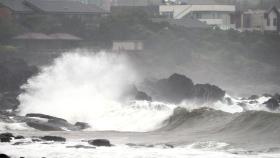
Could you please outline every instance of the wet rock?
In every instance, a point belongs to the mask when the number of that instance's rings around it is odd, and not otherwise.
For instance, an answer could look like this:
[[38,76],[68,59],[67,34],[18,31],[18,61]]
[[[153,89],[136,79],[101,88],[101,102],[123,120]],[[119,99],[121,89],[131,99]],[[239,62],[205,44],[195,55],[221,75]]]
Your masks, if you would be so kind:
[[82,122],[76,122],[75,125],[76,126],[80,128],[81,130],[86,129],[91,127],[88,123]]
[[57,136],[45,136],[40,138],[43,140],[48,141],[62,142],[65,142],[67,140],[65,138]]
[[193,97],[194,85],[192,81],[192,80],[183,75],[179,74],[172,74],[168,79],[164,79],[157,81],[155,87],[157,92],[162,100],[165,101],[172,103],[180,103],[182,100]]
[[224,99],[224,102],[228,105],[233,105],[233,102],[231,98],[227,97]]
[[250,100],[255,100],[259,98],[259,96],[257,95],[253,95],[248,98]]
[[0,158],[10,158],[8,155],[4,154],[0,154]]
[[0,135],[0,142],[10,142],[14,136],[13,135],[12,133],[3,133],[1,134]]
[[28,114],[26,115],[26,119],[23,121],[30,127],[34,128],[38,130],[45,131],[61,131],[68,130],[75,131],[80,130],[80,127],[78,127],[74,125],[69,123],[64,119],[43,114],[31,113],[33,114]]
[[276,93],[273,97],[275,99],[279,102],[280,102],[280,94]]
[[194,97],[201,100],[201,101],[206,102],[214,102],[223,99],[225,95],[225,91],[214,85],[206,84],[196,84],[194,87]]
[[88,142],[90,145],[99,146],[104,146],[108,147],[112,146],[109,140],[105,139],[97,139],[93,140],[89,140]]
[[13,138],[15,136],[11,133],[4,133],[0,134],[0,136],[9,137],[9,138]]
[[223,100],[225,95],[225,91],[218,87],[214,85],[206,84],[197,84],[195,85],[192,80],[185,76],[180,74],[175,73],[168,78],[167,79],[163,79],[156,81],[146,81],[143,86],[147,88],[142,88],[150,94],[152,95],[153,99],[170,103],[177,104],[178,104],[185,100],[191,100],[201,102],[214,102],[219,100]]
[[266,102],[264,104],[267,108],[271,110],[275,110],[279,108],[279,104],[277,100],[273,98],[270,99]]
[[17,139],[25,139],[25,137],[20,135],[13,138]]
[[48,115],[36,113],[29,113],[31,114],[26,114],[26,117],[30,117],[41,118],[51,120],[55,122],[67,122],[67,120],[60,118]]
[[41,131],[63,131],[63,128],[62,130],[61,126],[50,123],[37,120],[30,120],[30,119],[26,121],[26,123],[28,126]]
[[257,104],[259,102],[255,100],[252,101],[249,101],[249,104]]
[[70,148],[83,149],[96,149],[96,147],[89,146],[81,145],[76,145],[74,146],[66,146],[66,148]]
[[152,101],[152,97],[148,96],[145,92],[139,91],[138,90],[135,96],[135,100],[141,100]]

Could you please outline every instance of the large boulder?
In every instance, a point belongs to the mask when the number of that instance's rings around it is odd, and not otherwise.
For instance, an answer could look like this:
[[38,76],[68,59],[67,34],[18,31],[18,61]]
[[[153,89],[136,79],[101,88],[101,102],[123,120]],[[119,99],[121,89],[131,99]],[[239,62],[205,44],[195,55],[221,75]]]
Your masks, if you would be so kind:
[[198,99],[203,102],[214,102],[223,99],[225,95],[225,91],[224,91],[218,87],[214,85],[206,84],[196,84],[194,87],[194,97]]
[[0,135],[0,142],[10,142],[12,139],[13,137],[14,139],[14,135],[11,133],[3,133],[1,134]]
[[263,104],[267,107],[267,108],[271,110],[275,110],[279,108],[279,104],[277,100],[274,98],[272,98],[270,99]]
[[104,146],[108,147],[112,146],[109,140],[105,139],[96,139],[92,140],[90,140],[87,142],[91,145],[98,146]]
[[223,100],[225,95],[225,91],[214,85],[206,84],[197,84],[195,85],[192,80],[185,76],[180,74],[175,73],[168,78],[166,79],[162,79],[157,81],[153,81],[145,82],[143,86],[146,87],[142,89],[144,89],[150,93],[155,100],[168,102],[171,103],[178,104],[185,100],[192,100],[206,102],[214,102],[219,100]]
[[67,122],[67,120],[60,118],[48,115],[35,113],[31,113],[33,114],[27,114],[26,117],[25,121],[27,125],[33,128],[43,131],[62,131],[67,130],[76,131],[81,129],[81,128],[72,124]]
[[192,97],[194,89],[194,85],[191,79],[190,79],[183,75],[177,74],[173,74],[167,79],[162,79],[156,82],[155,89],[156,87],[156,91],[160,96],[160,100],[161,98],[164,102],[165,101],[173,103],[179,103],[185,99],[190,98]]
[[88,123],[82,122],[76,122],[75,125],[76,126],[80,128],[81,130],[86,129],[91,127]]
[[0,158],[10,158],[8,155],[4,154],[0,154]]
[[61,142],[65,142],[66,140],[67,139],[62,137],[56,136],[45,136],[41,137],[42,140],[49,141]]

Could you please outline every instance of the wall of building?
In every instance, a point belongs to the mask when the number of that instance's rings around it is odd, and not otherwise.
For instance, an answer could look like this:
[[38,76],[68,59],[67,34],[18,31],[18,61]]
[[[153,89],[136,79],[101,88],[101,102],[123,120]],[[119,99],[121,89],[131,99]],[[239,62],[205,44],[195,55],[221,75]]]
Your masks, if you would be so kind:
[[190,17],[198,19],[201,21],[205,22],[209,25],[214,25],[219,27],[222,29],[227,30],[225,29],[235,28],[235,24],[231,24],[231,13],[235,12],[235,6],[231,5],[161,5],[160,8],[160,14],[166,16],[173,17],[174,19],[178,19],[186,17]]
[[0,7],[0,17],[2,18],[11,17],[12,16],[12,12],[7,8],[3,7]]
[[269,13],[266,21],[264,21],[264,27],[266,31],[277,31],[277,23],[278,25],[277,19],[278,21],[277,16],[277,15],[273,10],[271,13],[270,11],[270,15]]

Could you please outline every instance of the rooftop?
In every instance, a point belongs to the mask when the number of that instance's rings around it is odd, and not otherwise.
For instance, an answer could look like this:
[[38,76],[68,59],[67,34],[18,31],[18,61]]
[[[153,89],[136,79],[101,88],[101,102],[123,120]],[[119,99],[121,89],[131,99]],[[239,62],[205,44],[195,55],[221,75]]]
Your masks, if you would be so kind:
[[25,0],[0,0],[0,4],[4,5],[5,6],[15,12],[32,12],[32,10],[23,4],[23,1]]
[[83,13],[105,13],[106,11],[100,8],[93,4],[91,4],[87,5],[77,1],[73,1],[69,0],[70,1],[62,0],[26,0],[24,1],[25,5],[26,5],[33,9],[45,12],[60,13],[78,13],[76,14]]
[[55,33],[47,35],[43,33],[38,33],[32,32],[30,33],[25,33],[21,35],[16,36],[12,39],[21,40],[68,40],[75,41],[82,40],[82,39],[78,37],[71,34],[65,33]]

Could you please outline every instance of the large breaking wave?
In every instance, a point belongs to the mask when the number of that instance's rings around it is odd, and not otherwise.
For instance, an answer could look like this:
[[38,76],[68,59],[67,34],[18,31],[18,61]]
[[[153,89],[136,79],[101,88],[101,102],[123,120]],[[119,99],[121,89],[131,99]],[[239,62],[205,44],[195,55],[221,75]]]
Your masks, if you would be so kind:
[[[20,95],[19,99],[21,103],[20,108],[21,114],[34,113],[41,113],[63,118],[73,122],[82,121],[91,124],[93,130],[97,130],[134,131],[141,132],[157,130],[168,131],[180,129],[182,132],[188,129],[200,131],[216,131],[218,132],[231,130],[232,131],[240,129],[250,131],[250,128],[258,128],[258,130],[266,130],[262,128],[269,128],[278,129],[275,119],[280,121],[280,115],[261,111],[268,111],[260,104],[270,98],[261,98],[252,104],[246,103],[246,107],[238,105],[241,101],[231,97],[232,104],[230,105],[224,102],[219,102],[201,105],[185,101],[178,105],[171,105],[159,102],[137,101],[129,101],[121,99],[124,92],[128,89],[128,85],[138,82],[139,77],[126,55],[102,52],[98,53],[91,53],[86,51],[78,50],[76,52],[66,53],[59,58],[50,66],[44,67],[38,75],[30,79],[27,84],[22,87],[26,91]],[[250,110],[259,110],[259,112],[250,112]],[[269,123],[272,119],[273,123]]]

